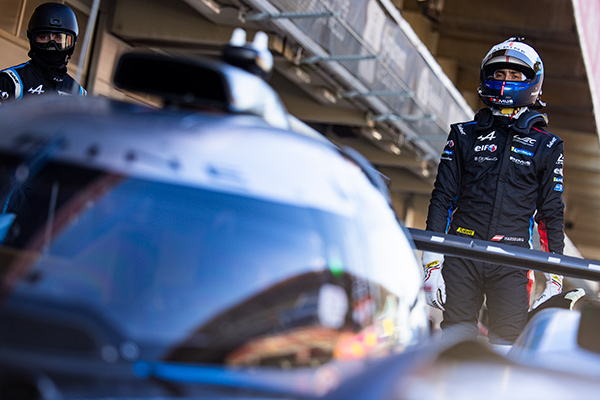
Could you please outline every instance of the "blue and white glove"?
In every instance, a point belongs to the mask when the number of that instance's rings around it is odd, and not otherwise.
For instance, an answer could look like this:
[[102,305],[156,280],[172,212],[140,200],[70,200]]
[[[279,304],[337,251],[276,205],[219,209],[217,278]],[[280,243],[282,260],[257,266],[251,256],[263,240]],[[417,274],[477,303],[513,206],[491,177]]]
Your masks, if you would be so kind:
[[532,307],[532,310],[538,307],[538,306],[552,297],[562,292],[562,288],[563,276],[546,273],[543,274],[546,278],[546,287],[544,291],[540,297],[535,301]]
[[442,269],[444,261],[444,255],[439,253],[429,252],[424,251],[422,256],[422,260],[424,269],[424,281],[423,286],[426,296],[426,300],[429,305],[440,310],[445,311],[444,305],[446,301],[446,295],[445,282],[442,275]]

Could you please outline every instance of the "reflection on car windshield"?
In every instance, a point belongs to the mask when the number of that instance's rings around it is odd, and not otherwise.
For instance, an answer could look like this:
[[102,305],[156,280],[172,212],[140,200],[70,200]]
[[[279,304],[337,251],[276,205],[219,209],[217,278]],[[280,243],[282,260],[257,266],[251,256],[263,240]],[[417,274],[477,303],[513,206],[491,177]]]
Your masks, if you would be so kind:
[[[19,198],[13,196],[8,207],[16,217],[7,227],[1,254],[3,265],[9,267],[2,270],[2,287],[12,293],[35,296],[46,301],[82,302],[106,310],[128,337],[151,341],[181,340],[247,299],[295,276],[322,271],[327,265],[332,248],[337,249],[337,264],[348,265],[351,261],[339,258],[345,253],[340,249],[353,243],[353,228],[343,218],[318,211],[225,193],[104,173],[80,167],[52,164],[26,184]],[[348,232],[345,237],[338,232]]]

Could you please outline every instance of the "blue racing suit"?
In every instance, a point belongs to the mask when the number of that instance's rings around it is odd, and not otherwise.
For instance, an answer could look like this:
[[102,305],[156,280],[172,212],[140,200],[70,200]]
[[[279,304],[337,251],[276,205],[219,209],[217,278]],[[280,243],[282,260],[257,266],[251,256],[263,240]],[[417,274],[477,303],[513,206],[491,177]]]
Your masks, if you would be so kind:
[[[546,115],[528,109],[517,118],[493,114],[491,109],[481,109],[471,122],[453,124],[442,154],[428,212],[427,230],[491,241],[496,241],[522,247],[532,247],[534,220],[537,224],[543,250],[561,254],[564,246],[563,160],[563,140],[543,128],[547,125]],[[491,343],[512,343],[526,324],[531,284],[526,270],[446,256],[442,272],[446,285],[446,302],[442,329],[457,325],[468,336],[476,336],[479,314],[485,295],[489,319],[489,338]]]
[[36,63],[33,59],[28,62],[15,66],[0,71],[0,105],[4,102],[29,96],[48,94],[69,95],[73,94],[80,95],[86,95],[87,93],[74,79],[65,72],[61,74],[57,74],[54,70]]

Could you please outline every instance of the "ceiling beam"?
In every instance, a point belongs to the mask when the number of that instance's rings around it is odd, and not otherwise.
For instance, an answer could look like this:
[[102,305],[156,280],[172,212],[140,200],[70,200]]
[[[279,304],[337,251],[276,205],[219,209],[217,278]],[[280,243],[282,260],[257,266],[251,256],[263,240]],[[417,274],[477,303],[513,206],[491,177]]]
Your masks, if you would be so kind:
[[348,146],[358,151],[373,164],[377,166],[403,168],[421,168],[421,161],[417,160],[416,156],[410,154],[406,155],[402,153],[397,155],[379,148],[369,141],[361,137],[349,138],[342,138],[332,134],[328,134],[325,136],[339,147]]

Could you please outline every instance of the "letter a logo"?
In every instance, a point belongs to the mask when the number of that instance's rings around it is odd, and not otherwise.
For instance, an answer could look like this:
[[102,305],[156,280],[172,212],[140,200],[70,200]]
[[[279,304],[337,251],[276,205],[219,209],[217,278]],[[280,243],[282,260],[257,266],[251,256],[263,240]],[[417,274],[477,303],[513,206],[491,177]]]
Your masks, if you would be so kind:
[[43,89],[43,85],[41,83],[37,88],[33,89],[34,88],[29,88],[28,91],[29,93],[36,94],[41,94],[45,92]]
[[491,140],[495,139],[495,131],[493,131],[488,134],[489,135],[484,136],[482,135],[477,138],[480,141],[489,140]]

